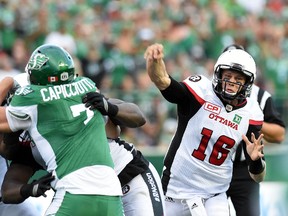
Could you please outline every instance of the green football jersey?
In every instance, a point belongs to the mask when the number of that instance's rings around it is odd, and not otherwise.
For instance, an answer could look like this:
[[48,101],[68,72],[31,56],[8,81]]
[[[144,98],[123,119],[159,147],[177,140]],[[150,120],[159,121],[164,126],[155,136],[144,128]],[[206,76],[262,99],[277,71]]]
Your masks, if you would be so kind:
[[114,171],[114,166],[111,157],[105,131],[105,122],[101,113],[97,110],[93,111],[89,110],[82,102],[82,98],[87,92],[96,91],[97,88],[92,80],[84,77],[79,77],[69,84],[45,86],[31,85],[18,89],[15,94],[8,108],[7,115],[8,121],[11,129],[15,131],[21,129],[27,130],[30,133],[33,143],[39,152],[47,167],[47,171],[52,172],[56,175],[56,181],[52,182],[55,189],[64,187],[67,192],[85,194],[122,195],[118,178]]

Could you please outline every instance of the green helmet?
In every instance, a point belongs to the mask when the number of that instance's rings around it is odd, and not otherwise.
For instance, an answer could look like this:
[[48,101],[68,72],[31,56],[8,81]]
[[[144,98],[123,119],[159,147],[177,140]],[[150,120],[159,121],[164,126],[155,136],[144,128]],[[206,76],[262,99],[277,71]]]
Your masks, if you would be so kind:
[[72,58],[69,53],[59,46],[47,44],[48,45],[43,45],[38,47],[32,54],[25,69],[29,76],[30,83],[36,85],[57,85],[69,83],[74,80],[75,70],[74,63]]

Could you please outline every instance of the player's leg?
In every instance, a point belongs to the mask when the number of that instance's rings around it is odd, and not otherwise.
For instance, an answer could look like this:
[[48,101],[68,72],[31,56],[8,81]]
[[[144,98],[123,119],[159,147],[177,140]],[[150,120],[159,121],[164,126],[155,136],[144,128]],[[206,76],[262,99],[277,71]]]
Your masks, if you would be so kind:
[[221,193],[220,195],[214,196],[210,198],[205,201],[205,207],[207,214],[207,216],[220,216],[218,215],[225,216],[229,216],[229,209],[228,202],[227,198],[226,193]]
[[125,216],[164,216],[164,197],[162,189],[159,175],[151,163],[149,169],[133,178],[130,182],[122,187],[124,196],[122,197],[125,214]]
[[[161,201],[159,203],[157,198],[157,202],[153,202],[153,205],[154,213],[158,212],[154,216],[159,215],[161,216],[166,215],[165,204],[165,198],[162,186],[161,179],[158,173],[158,172],[152,163],[149,163],[149,170],[148,170],[141,176],[145,175],[148,176],[146,183],[148,183],[150,186],[150,196],[153,195],[153,197],[156,193],[157,195],[157,191],[159,196]],[[155,179],[154,180],[156,184],[154,185],[152,184],[151,179]],[[155,190],[157,188],[158,191]]]
[[37,209],[35,205],[28,199],[23,202],[18,204],[5,204],[2,202],[0,202],[0,216],[6,216],[4,215],[11,216],[39,216],[41,213],[41,211]]
[[252,180],[247,180],[245,181],[240,181],[236,182],[236,180],[233,184],[233,187],[235,191],[231,196],[231,200],[234,206],[235,210],[237,216],[259,216],[260,214],[260,210],[259,189],[259,184],[255,182]]
[[65,191],[60,191],[62,192],[57,191],[54,196],[53,200],[51,204],[47,210],[45,216],[63,216],[68,215],[83,216],[81,215],[90,216],[100,215],[103,216],[108,216],[112,215],[119,216],[123,216],[124,212],[122,203],[121,198],[116,196],[86,195],[65,193]]
[[185,200],[175,199],[174,199],[170,197],[166,197],[165,201],[166,215],[167,216],[191,216],[191,214],[187,204]]
[[123,193],[123,195],[122,199],[125,215],[126,216],[143,216],[147,215],[148,216],[152,216],[153,214],[153,209],[151,200],[149,192],[146,184],[143,179],[141,175],[140,174],[135,177],[127,184],[122,187]]

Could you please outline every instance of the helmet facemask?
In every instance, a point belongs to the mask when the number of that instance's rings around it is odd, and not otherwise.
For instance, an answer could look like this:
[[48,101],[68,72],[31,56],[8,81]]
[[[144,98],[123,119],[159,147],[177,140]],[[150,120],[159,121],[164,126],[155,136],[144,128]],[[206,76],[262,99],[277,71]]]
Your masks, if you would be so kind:
[[[218,71],[214,74],[213,82],[215,82],[216,86],[214,89],[216,93],[218,93],[223,99],[228,100],[230,101],[235,99],[239,100],[243,100],[244,99],[250,95],[253,82],[253,78],[252,77],[247,75],[248,72],[243,73],[244,72],[229,67],[229,70],[232,70],[236,72],[241,72],[245,75],[246,79],[245,83],[244,84],[232,82],[226,79],[223,80],[222,77],[223,70],[228,69],[225,67],[219,67]],[[228,88],[225,87],[230,83],[231,83],[238,86],[238,91],[234,93],[227,92],[224,90]],[[224,82],[224,86],[223,84]]]
[[[249,54],[242,50],[229,50],[220,55],[214,67],[214,73],[212,82],[214,89],[214,91],[224,99],[229,101],[234,100],[242,100],[249,96],[251,92],[252,86],[256,76],[256,67],[255,63],[253,59]],[[246,79],[244,85],[237,83],[232,83],[239,86],[237,93],[230,93],[225,91],[226,87],[230,81],[226,80],[222,80],[222,76],[223,70],[229,70],[237,72],[245,75]],[[224,83],[224,88],[222,87]]]

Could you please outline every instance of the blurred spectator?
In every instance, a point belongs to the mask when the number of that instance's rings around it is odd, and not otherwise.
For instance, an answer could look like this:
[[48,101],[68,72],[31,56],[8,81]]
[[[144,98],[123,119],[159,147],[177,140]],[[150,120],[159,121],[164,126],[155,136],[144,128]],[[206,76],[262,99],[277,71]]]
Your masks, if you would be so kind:
[[20,70],[18,71],[23,72],[25,71],[25,67],[27,63],[30,56],[29,52],[28,54],[28,49],[25,42],[22,38],[17,38],[14,43],[12,49],[11,53],[13,61],[13,65],[15,69]]
[[95,46],[91,46],[89,50],[88,49],[88,54],[83,58],[81,59],[81,63],[83,71],[83,76],[85,76],[93,80],[97,85],[97,87],[101,89],[101,84],[104,77],[106,73],[106,71],[103,64],[104,59],[101,56],[100,50],[99,48]]
[[[57,30],[55,31],[50,32],[46,37],[44,43],[47,44],[52,44],[56,45],[61,46],[68,51],[71,55],[75,55],[77,53],[76,44],[74,39],[72,35],[69,33],[68,32],[65,25],[67,24],[64,22],[60,22],[58,25]],[[65,10],[63,9],[58,9],[61,10]]]
[[21,72],[13,67],[13,63],[11,58],[8,54],[3,51],[1,52],[0,50],[0,80],[1,80],[7,76],[15,77],[14,76],[16,75],[21,73]]
[[[215,59],[225,46],[233,43],[242,44],[247,51],[253,55],[261,73],[258,82],[273,94],[278,105],[277,109],[283,113],[283,118],[288,120],[288,115],[284,112],[288,107],[287,99],[288,95],[287,66],[285,60],[288,56],[288,2],[281,0],[257,0],[253,1],[243,0],[180,0],[157,0],[153,1],[137,0],[116,1],[96,0],[69,0],[65,1],[47,0],[40,1],[26,0],[0,0],[0,50],[4,50],[6,55],[11,56],[10,63],[5,63],[1,60],[1,64],[12,64],[14,68],[23,72],[27,54],[43,43],[52,43],[63,46],[74,56],[76,67],[80,74],[92,78],[104,92],[131,100],[140,104],[148,115],[150,120],[142,131],[136,130],[130,131],[125,129],[128,134],[142,140],[136,142],[144,145],[153,146],[158,145],[158,133],[169,133],[172,123],[161,122],[158,111],[154,106],[158,105],[162,109],[161,101],[153,97],[153,87],[145,86],[145,78],[140,74],[145,67],[143,56],[144,51],[148,45],[157,42],[165,44],[166,65],[178,81],[192,73],[201,74],[208,76]],[[175,118],[175,110],[167,106],[164,114],[170,119]],[[154,125],[159,124],[164,127],[163,131]]]

